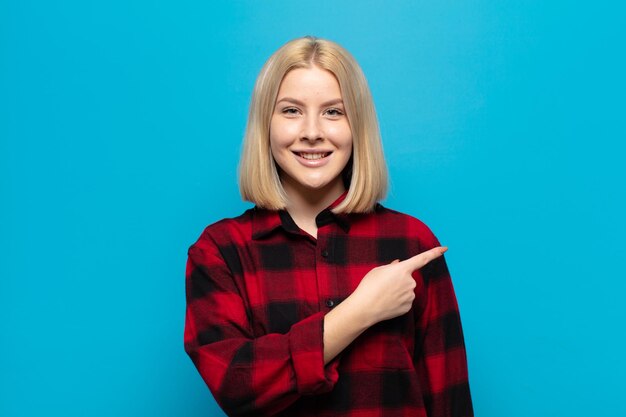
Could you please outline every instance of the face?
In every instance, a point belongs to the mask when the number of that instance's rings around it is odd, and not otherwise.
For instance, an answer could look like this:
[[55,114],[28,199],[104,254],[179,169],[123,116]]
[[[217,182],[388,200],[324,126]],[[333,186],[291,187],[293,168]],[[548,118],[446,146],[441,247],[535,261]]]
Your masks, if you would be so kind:
[[349,161],[352,151],[352,134],[346,114],[338,81],[331,72],[313,66],[309,68],[298,68],[287,73],[280,86],[270,126],[270,144],[272,154],[278,166],[283,186],[288,194],[290,190],[298,190],[302,192],[344,192],[344,188],[341,173]]

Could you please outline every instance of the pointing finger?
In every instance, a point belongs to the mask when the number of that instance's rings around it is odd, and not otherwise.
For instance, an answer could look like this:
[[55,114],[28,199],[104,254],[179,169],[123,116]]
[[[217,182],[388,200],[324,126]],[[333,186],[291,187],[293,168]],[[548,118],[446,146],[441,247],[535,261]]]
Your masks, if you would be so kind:
[[423,252],[419,254],[400,262],[401,264],[405,265],[412,271],[419,269],[431,261],[439,257],[445,253],[448,248],[444,246],[439,246]]

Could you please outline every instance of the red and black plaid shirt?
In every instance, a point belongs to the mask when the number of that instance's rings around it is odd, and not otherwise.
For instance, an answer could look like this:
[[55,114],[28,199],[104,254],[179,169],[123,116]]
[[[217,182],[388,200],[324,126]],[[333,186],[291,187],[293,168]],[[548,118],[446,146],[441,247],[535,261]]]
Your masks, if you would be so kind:
[[225,219],[207,227],[196,243],[190,247],[186,273],[187,303],[185,330],[185,348],[220,406],[230,415],[333,416],[422,416],[441,417],[473,415],[468,379],[465,347],[457,303],[445,261],[442,256],[412,274],[418,283],[413,308],[405,315],[379,323],[368,329],[325,367],[323,360],[323,316],[354,291],[364,275],[375,266],[407,258],[440,244],[425,224],[410,216],[377,205],[375,213],[334,215],[329,209],[340,202],[345,194],[315,218],[318,228],[317,240],[299,228],[287,212],[254,208],[233,219]]

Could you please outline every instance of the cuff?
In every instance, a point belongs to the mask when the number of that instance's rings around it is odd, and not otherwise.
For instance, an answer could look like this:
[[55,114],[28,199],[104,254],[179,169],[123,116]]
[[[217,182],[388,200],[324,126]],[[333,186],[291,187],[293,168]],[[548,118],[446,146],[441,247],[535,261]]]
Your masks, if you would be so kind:
[[293,364],[298,392],[303,395],[312,394],[318,394],[331,391],[338,379],[337,367],[340,361],[336,358],[324,367],[324,356],[323,333],[324,314],[319,312],[299,322],[292,327],[289,333],[289,342],[290,354]]

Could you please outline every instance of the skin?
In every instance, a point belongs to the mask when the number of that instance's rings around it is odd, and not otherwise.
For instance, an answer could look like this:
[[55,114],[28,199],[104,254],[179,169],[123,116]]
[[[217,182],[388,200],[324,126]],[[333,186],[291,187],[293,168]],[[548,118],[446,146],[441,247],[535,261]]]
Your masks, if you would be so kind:
[[[270,125],[270,145],[273,156],[278,166],[283,187],[288,197],[287,210],[301,229],[316,237],[317,229],[314,219],[317,214],[329,205],[345,191],[341,175],[352,153],[352,134],[343,104],[339,85],[333,74],[327,71],[314,66],[310,68],[295,69],[287,73],[280,86]],[[318,152],[331,151],[324,166],[308,167],[301,164],[296,156],[295,151]]]
[[324,322],[324,364],[328,363],[364,331],[371,326],[382,321],[403,315],[409,311],[415,296],[414,290],[416,283],[411,274],[433,260],[439,257],[446,251],[448,247],[436,247],[401,262],[397,261],[374,268],[367,273],[354,292],[334,309],[325,315]]
[[[295,69],[286,74],[281,83],[270,125],[270,145],[272,154],[277,164],[284,189],[288,197],[287,210],[300,228],[312,236],[317,237],[315,217],[345,191],[341,175],[352,153],[352,134],[342,101],[340,86],[333,74],[316,66]],[[410,310],[415,294],[416,283],[411,274],[445,252],[448,247],[436,247],[403,261],[397,261],[374,268],[365,275],[354,292],[324,317],[324,364],[328,363],[369,327],[379,322],[405,314]],[[298,159],[296,152],[331,152],[325,165],[312,167],[303,165]]]

